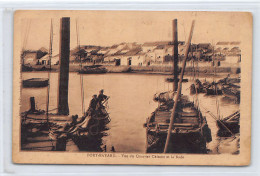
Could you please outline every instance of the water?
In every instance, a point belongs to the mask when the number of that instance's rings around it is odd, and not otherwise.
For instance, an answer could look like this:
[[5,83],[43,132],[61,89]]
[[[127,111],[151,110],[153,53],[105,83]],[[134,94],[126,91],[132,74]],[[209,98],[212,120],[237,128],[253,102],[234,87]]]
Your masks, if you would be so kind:
[[[87,109],[93,94],[98,94],[100,89],[104,89],[106,95],[110,96],[108,107],[108,111],[110,115],[111,121],[107,126],[111,129],[107,130],[108,136],[103,137],[103,141],[107,146],[108,152],[113,145],[115,148],[116,152],[126,152],[145,153],[146,136],[146,129],[142,126],[146,121],[146,119],[155,109],[158,105],[153,99],[154,94],[165,91],[172,90],[172,83],[165,82],[165,78],[170,77],[165,75],[124,74],[103,74],[101,75],[83,75],[85,109]],[[223,153],[234,153],[238,151],[238,143],[239,137],[235,138],[223,138],[217,137],[217,132],[218,128],[215,120],[207,113],[209,111],[217,116],[216,101],[220,102],[220,116],[223,117],[227,116],[239,109],[240,105],[223,101],[223,96],[207,96],[204,94],[198,94],[199,106],[203,115],[207,117],[208,124],[211,129],[213,141],[209,143],[207,147],[212,154]],[[82,100],[80,75],[76,73],[69,73],[69,105],[70,115],[79,114],[77,115],[82,115]],[[22,88],[21,105],[21,112],[28,110],[30,105],[29,100],[31,96],[35,97],[37,108],[46,110],[47,94],[47,88]],[[54,111],[57,107],[58,97],[58,73],[51,73],[50,82],[50,105],[49,109]],[[33,73],[22,73],[22,79],[36,78],[48,78],[48,72],[35,72]],[[189,88],[191,82],[183,83],[182,89],[182,93],[188,96],[190,91]],[[195,99],[195,97],[190,96],[191,101]]]

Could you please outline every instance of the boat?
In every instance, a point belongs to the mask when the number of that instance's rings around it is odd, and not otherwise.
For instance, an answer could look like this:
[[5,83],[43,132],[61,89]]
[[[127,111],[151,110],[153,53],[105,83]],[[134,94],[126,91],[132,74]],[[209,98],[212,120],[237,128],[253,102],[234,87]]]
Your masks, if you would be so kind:
[[94,65],[92,66],[85,66],[80,70],[79,71],[80,74],[102,74],[107,73],[107,69],[103,67],[101,66],[103,65]]
[[223,119],[219,120],[217,120],[217,125],[219,129],[218,134],[218,136],[231,136],[231,135],[239,133],[240,129],[240,111],[237,111],[228,116]]
[[[59,100],[58,108],[53,109],[58,109],[57,113],[50,113],[49,106],[49,85],[48,87],[46,111],[36,109],[35,101],[34,97],[30,97],[31,107],[28,111],[21,113],[21,150],[57,151],[66,151],[67,143],[73,141],[78,148],[78,150],[97,151],[101,151],[102,140],[101,138],[105,135],[104,131],[108,129],[106,126],[110,121],[109,115],[106,108],[103,104],[107,102],[108,98],[104,101],[102,105],[92,113],[83,111],[84,102],[82,106],[82,111],[84,115],[80,117],[76,115],[69,116],[68,95],[69,51],[69,42],[63,39],[69,36],[69,18],[63,17],[61,21],[62,22],[61,37],[62,53],[64,53],[60,60],[61,67],[60,68],[60,74],[64,76],[62,78],[60,75],[58,96]],[[50,51],[52,51],[52,40],[51,40]],[[48,78],[50,78],[50,74],[48,72]],[[51,58],[52,52],[49,52]],[[53,34],[51,31],[51,39]],[[51,24],[51,29],[52,31],[52,22]]]
[[[174,78],[166,78],[166,82],[174,82]],[[188,82],[188,79],[183,79],[182,83],[183,82]],[[178,79],[178,81],[179,81],[179,80]]]
[[205,91],[207,95],[222,95],[222,91],[220,85],[214,82],[213,82],[209,84],[208,84],[205,86],[204,87]]
[[102,141],[102,137],[108,135],[104,132],[109,129],[106,125],[111,122],[109,115],[106,110],[104,107],[101,111],[96,111],[90,115],[86,114],[86,116],[82,118],[81,122],[75,125],[76,127],[73,134],[72,133],[71,137],[74,142],[78,147],[80,151],[103,151],[102,147],[101,146],[103,145]]
[[240,86],[238,87],[239,86],[235,86],[231,84],[227,85],[223,85],[222,88],[222,92],[224,96],[232,99],[236,101],[235,102],[239,103],[240,101]]
[[192,95],[198,93],[196,94],[201,93],[205,93],[206,89],[205,91],[205,84],[202,84],[200,80],[198,78],[197,80],[196,78],[195,83],[191,84],[190,89],[190,94]]
[[190,94],[192,95],[198,93],[196,94],[201,93],[206,93],[206,95],[222,95],[222,88],[220,84],[219,83],[215,83],[215,82],[210,83],[206,81],[202,83],[199,79],[196,79],[194,84],[191,84],[190,89]]
[[[206,144],[212,141],[211,131],[207,123],[206,117],[203,116],[199,108],[195,103],[190,101],[188,96],[181,94],[181,87],[182,81],[184,74],[186,62],[189,50],[194,23],[193,21],[190,35],[188,41],[185,51],[185,58],[183,62],[180,78],[178,83],[176,79],[175,80],[173,88],[174,91],[166,92],[159,93],[154,96],[154,100],[158,101],[159,105],[147,120],[144,126],[146,129],[146,135],[147,139],[146,146],[146,152],[149,153],[207,153],[207,149]],[[173,20],[174,31],[174,35],[177,35],[177,20]],[[178,42],[173,40],[174,46],[174,51],[178,50]],[[174,60],[178,60],[178,53],[174,52]],[[173,73],[177,74],[177,71]],[[174,75],[175,79],[177,75]],[[178,85],[176,90],[176,84]],[[177,36],[174,37],[176,40]]]
[[240,81],[241,83],[240,77],[236,78],[232,78],[228,75],[227,77],[218,81],[219,82],[217,83],[222,85],[222,92],[224,96],[232,99],[236,101],[235,102],[239,103],[240,101]]
[[[194,105],[194,103],[189,101],[187,96],[182,95],[178,101],[177,110],[173,127],[169,153],[207,153],[206,143],[212,141],[210,129],[207,124],[206,118],[202,116],[201,112]],[[172,114],[172,107],[174,103],[173,101],[166,101],[157,108],[147,120],[145,126],[147,129],[147,146],[146,153],[162,153],[164,148],[165,143],[169,126],[171,114]]]
[[22,81],[24,89],[25,88],[34,88],[47,87],[49,83],[49,79],[45,78],[33,78],[25,80]]
[[241,81],[240,77],[232,78],[231,78],[229,74],[228,76],[224,78],[219,80],[218,83],[225,84],[231,84],[240,83]]

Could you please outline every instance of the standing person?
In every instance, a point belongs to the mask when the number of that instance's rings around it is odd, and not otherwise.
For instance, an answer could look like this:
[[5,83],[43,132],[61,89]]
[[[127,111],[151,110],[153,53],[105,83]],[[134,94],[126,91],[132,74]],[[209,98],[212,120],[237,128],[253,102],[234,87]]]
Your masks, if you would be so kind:
[[99,94],[97,99],[98,99],[97,109],[103,112],[104,106],[103,104],[104,102],[108,97],[109,96],[104,95],[104,90],[103,89],[99,91]]
[[99,91],[98,100],[98,101],[102,103],[103,101],[107,99],[107,97],[108,96],[104,95],[104,90],[103,89]]
[[95,95],[97,94],[93,95],[92,100],[90,102],[89,108],[87,112],[91,115],[93,114],[96,109],[98,101],[97,95]]

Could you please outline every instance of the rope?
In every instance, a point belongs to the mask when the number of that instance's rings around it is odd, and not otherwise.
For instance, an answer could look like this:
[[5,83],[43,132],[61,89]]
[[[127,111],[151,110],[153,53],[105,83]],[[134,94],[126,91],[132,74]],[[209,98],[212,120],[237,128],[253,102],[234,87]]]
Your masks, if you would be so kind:
[[27,21],[27,22],[25,34],[25,36],[23,44],[23,51],[25,49],[28,41],[28,37],[30,29],[31,20]]
[[214,45],[213,47],[213,57],[214,67],[214,71],[213,82],[215,87],[216,101],[217,114],[217,118],[220,119],[220,112],[219,105],[218,94],[218,90],[215,78],[216,78],[216,63],[214,62],[215,58]]
[[22,65],[24,65],[24,61],[25,53],[24,52],[27,44],[28,38],[28,36],[30,29],[31,20],[27,21],[27,23],[25,31],[25,37],[23,42],[22,51],[22,55],[21,53],[22,59]]
[[[84,93],[84,82],[82,74],[80,74],[80,82],[81,92],[81,96],[82,104],[81,102],[82,110],[82,115],[84,116],[85,111],[85,107],[84,96],[85,98]],[[82,71],[82,62],[80,50],[80,43],[79,34],[78,19],[76,21],[76,28],[77,38],[78,52],[80,60],[80,68]]]
[[[49,55],[50,71],[48,73],[48,79],[49,83],[47,89],[47,100],[46,107],[47,105],[46,110],[46,117],[49,133],[50,131],[49,116],[48,117],[49,113],[49,104],[50,94],[49,96],[50,92],[50,80],[51,64],[52,53],[53,39],[53,29],[52,18],[51,20],[50,35],[49,51]],[[52,138],[50,137],[51,142],[52,144],[53,149],[54,147],[54,146]]]

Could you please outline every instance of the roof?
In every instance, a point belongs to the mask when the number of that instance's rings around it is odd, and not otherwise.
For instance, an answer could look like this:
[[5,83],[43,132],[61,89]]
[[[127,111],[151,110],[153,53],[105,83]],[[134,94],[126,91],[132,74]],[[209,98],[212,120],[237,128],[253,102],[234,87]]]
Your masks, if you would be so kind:
[[166,45],[158,45],[155,49],[155,50],[160,49],[165,49],[166,47]]
[[227,42],[222,41],[220,42],[219,42],[215,45],[240,45],[240,42],[239,41],[235,41]]
[[142,50],[142,48],[141,47],[137,47],[129,51],[124,55],[128,56],[131,56],[141,54]]
[[111,49],[115,49],[120,45],[113,45],[109,48]]
[[241,42],[230,42],[230,45],[240,45]]
[[198,47],[208,47],[212,44],[208,43],[200,43],[199,42]]
[[228,45],[229,43],[230,42],[225,42],[221,41],[223,42],[217,42],[216,46],[217,45]]
[[155,42],[146,42],[141,46],[155,46],[162,45],[166,45],[170,43],[170,41],[159,41]]

